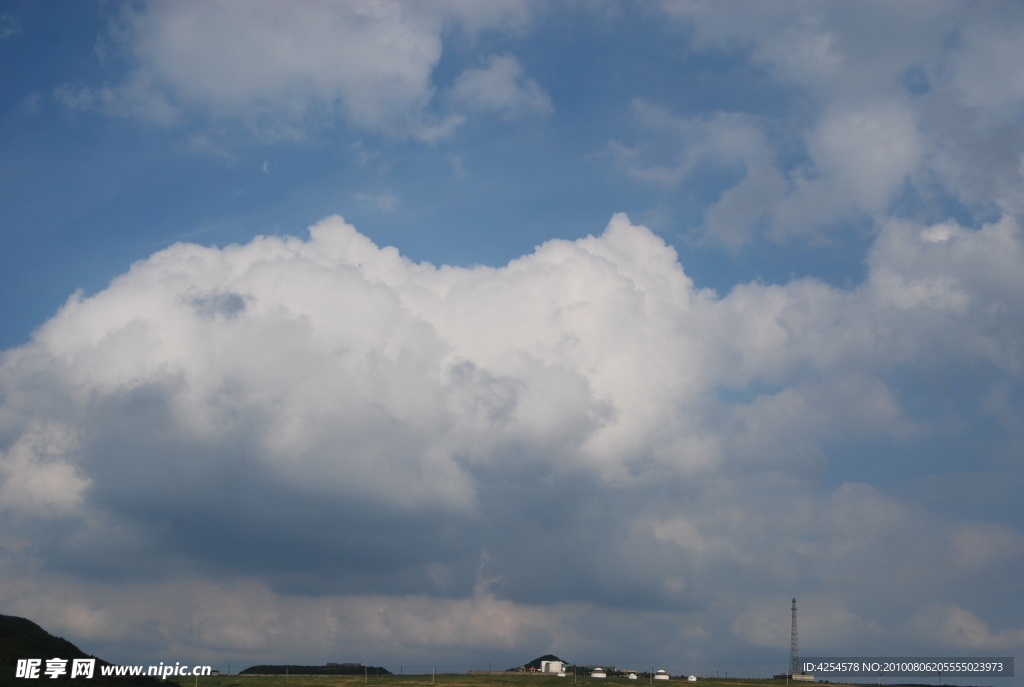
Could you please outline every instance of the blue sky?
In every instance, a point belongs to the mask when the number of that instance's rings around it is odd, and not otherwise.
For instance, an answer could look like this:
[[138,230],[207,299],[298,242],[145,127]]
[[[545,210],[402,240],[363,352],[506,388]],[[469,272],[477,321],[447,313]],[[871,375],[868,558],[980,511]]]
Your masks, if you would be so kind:
[[237,2],[6,4],[0,14],[0,218],[0,530],[0,612],[22,614],[112,660],[279,661],[513,665],[548,652],[579,661],[767,675],[786,666],[789,596],[800,596],[805,652],[1010,655],[1021,649],[1024,362],[1024,80],[1024,12],[1017,3],[438,2]]
[[[544,92],[560,105],[549,112],[524,112],[511,121],[502,115],[476,114],[448,136],[426,144],[401,132],[386,135],[371,126],[351,126],[341,118],[314,121],[301,131],[302,140],[274,140],[235,120],[212,118],[199,103],[185,103],[173,125],[110,116],[94,108],[67,108],[54,91],[97,88],[129,78],[135,64],[108,32],[123,10],[118,6],[81,5],[57,18],[43,5],[28,3],[7,14],[13,32],[3,44],[6,58],[5,205],[10,224],[23,230],[5,232],[5,239],[20,241],[4,252],[14,263],[3,271],[25,297],[9,300],[3,316],[21,326],[5,328],[4,345],[18,345],[78,287],[95,292],[132,262],[178,239],[221,245],[268,233],[294,233],[327,214],[340,213],[379,243],[398,246],[409,258],[443,264],[502,264],[550,238],[576,238],[595,232],[617,210],[639,216],[676,248],[695,257],[689,269],[703,285],[726,292],[733,284],[759,277],[772,282],[810,274],[832,281],[851,281],[863,275],[862,260],[847,244],[866,249],[868,236],[836,237],[808,252],[804,246],[769,243],[739,253],[687,241],[708,203],[744,173],[733,165],[707,168],[683,187],[665,187],[636,179],[614,158],[617,147],[647,144],[634,105],[639,98],[686,117],[736,111],[765,119],[765,126],[787,130],[798,106],[792,89],[772,82],[761,67],[739,64],[720,49],[693,51],[686,26],[666,27],[658,12],[623,7],[545,8],[534,18],[513,13],[514,32],[494,28],[471,35],[457,25],[446,29],[444,47],[426,86],[443,93],[461,73],[493,55],[507,55],[545,75]],[[46,253],[49,272],[25,263],[25,251]],[[779,138],[780,157],[799,158],[799,142]],[[57,246],[67,246],[70,261],[52,259]],[[445,108],[432,101],[423,115]],[[63,202],[51,201],[57,188]],[[767,250],[772,260],[755,258]]]

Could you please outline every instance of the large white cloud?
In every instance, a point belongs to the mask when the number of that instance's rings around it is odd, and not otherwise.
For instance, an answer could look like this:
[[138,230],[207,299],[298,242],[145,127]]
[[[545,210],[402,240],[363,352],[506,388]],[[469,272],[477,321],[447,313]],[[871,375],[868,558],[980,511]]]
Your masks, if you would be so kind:
[[[128,61],[127,75],[103,86],[66,84],[55,90],[57,98],[72,108],[97,108],[114,115],[138,117],[171,125],[195,114],[221,122],[244,121],[262,138],[300,138],[329,123],[344,121],[360,129],[431,140],[445,135],[464,120],[462,113],[431,108],[436,89],[431,76],[442,55],[442,33],[458,28],[472,33],[485,29],[516,30],[530,19],[529,3],[516,0],[488,3],[440,2],[411,3],[388,0],[333,1],[319,0],[298,5],[271,0],[245,2],[218,0],[214,2],[147,3],[124,10],[102,43],[118,49],[102,51],[110,58],[122,54]],[[550,108],[550,102],[533,80],[515,83],[521,72],[488,82],[492,101],[495,88],[505,89],[502,98],[516,97],[516,103],[502,102],[500,107]],[[466,72],[462,81],[481,80],[476,69]]]
[[[861,283],[842,289],[812,278],[740,284],[720,295],[694,285],[665,241],[617,214],[600,236],[548,243],[500,268],[420,265],[375,244],[337,216],[323,220],[305,238],[267,237],[222,248],[179,243],[142,260],[96,295],[75,294],[28,342],[0,357],[0,610],[23,614],[123,659],[181,651],[196,657],[324,661],[339,641],[373,660],[497,654],[514,663],[550,649],[577,661],[684,657],[669,668],[694,672],[748,650],[757,669],[788,646],[788,596],[800,593],[806,630],[820,649],[1014,651],[1023,647],[1018,588],[1024,554],[1019,505],[1024,437],[1024,237],[1021,230],[1020,17],[1009,11],[1000,22],[978,5],[752,3],[724,12],[720,3],[668,2],[663,8],[689,29],[689,48],[743,54],[777,88],[801,102],[799,116],[782,123],[747,111],[685,116],[628,93],[643,134],[612,146],[632,174],[671,190],[712,168],[737,177],[704,208],[700,237],[740,247],[764,232],[779,241],[866,216],[874,229]],[[458,73],[440,95],[433,79],[449,31],[521,30],[531,17],[528,3],[152,3],[125,14],[110,39],[126,51],[128,76],[109,87],[66,86],[57,93],[69,105],[172,123],[192,115],[247,123],[264,137],[295,136],[339,118],[363,130],[434,140],[479,111],[510,119],[553,113],[552,100],[511,53],[493,54]],[[913,194],[944,199],[895,217],[894,202]],[[355,196],[388,212],[400,201],[390,192]],[[960,203],[959,223],[942,208]]]
[[[336,216],[311,227],[309,238],[265,237],[224,249],[179,243],[146,258],[94,296],[76,295],[23,346],[4,352],[0,369],[0,495],[4,496],[3,608],[47,620],[55,629],[140,652],[220,646],[254,662],[289,647],[314,657],[320,644],[279,642],[300,614],[338,638],[372,627],[380,656],[425,655],[434,647],[521,651],[617,646],[632,657],[688,648],[694,658],[720,656],[727,646],[771,647],[785,641],[766,609],[796,588],[812,590],[820,647],[867,640],[991,650],[1011,649],[1021,631],[991,590],[1011,590],[1024,555],[1019,521],[943,515],[864,476],[857,480],[858,462],[884,462],[893,484],[927,476],[932,468],[900,457],[945,443],[975,448],[955,469],[978,472],[988,484],[1020,482],[1020,458],[1005,454],[1020,438],[1012,420],[973,439],[990,417],[1019,417],[1024,376],[1024,236],[1009,215],[980,229],[893,221],[880,228],[864,283],[845,291],[808,278],[782,285],[744,284],[722,296],[696,287],[663,240],[619,214],[599,237],[549,242],[503,267],[459,268],[409,262],[392,247],[380,248]],[[644,611],[636,620],[674,628],[658,648],[611,621],[622,607]],[[78,590],[74,604],[53,601],[53,586]],[[180,607],[182,594],[219,600]],[[109,617],[127,618],[114,632]]]

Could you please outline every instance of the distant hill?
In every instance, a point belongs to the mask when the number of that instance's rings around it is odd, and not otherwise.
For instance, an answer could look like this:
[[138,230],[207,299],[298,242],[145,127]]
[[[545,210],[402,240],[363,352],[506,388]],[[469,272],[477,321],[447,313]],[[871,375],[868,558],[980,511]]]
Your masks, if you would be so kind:
[[356,664],[328,664],[319,666],[283,665],[261,665],[253,666],[239,672],[239,675],[283,675],[287,674],[296,675],[357,675],[361,676],[365,673],[371,676],[378,675],[391,675],[392,673],[383,667],[367,666]]
[[[15,672],[18,659],[36,658],[45,660],[56,657],[69,660],[68,669],[72,658],[93,658],[65,639],[51,635],[34,622],[24,618],[0,614],[0,687],[25,687],[38,681],[15,678]],[[167,683],[152,677],[102,677],[99,666],[111,664],[98,658],[94,678],[89,680],[76,678],[74,682],[85,687],[92,687],[116,685],[120,687],[168,687]],[[68,675],[57,677],[56,681],[71,681]],[[50,683],[55,681],[48,677],[40,677]]]
[[522,670],[528,670],[533,667],[536,670],[540,670],[542,660],[543,661],[563,661],[555,655],[549,654],[537,658],[516,668],[510,668],[507,672],[512,672]]

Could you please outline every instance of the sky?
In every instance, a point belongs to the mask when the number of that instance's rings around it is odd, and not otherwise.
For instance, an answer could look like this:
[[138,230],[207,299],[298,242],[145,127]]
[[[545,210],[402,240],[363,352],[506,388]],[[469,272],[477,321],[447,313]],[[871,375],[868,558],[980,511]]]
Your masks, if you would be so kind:
[[111,662],[179,661],[220,666],[354,661],[397,669],[512,667],[548,652],[572,662],[765,677],[788,667],[791,597],[798,596],[802,655],[1022,656],[1024,628],[1024,4],[1013,2],[804,2],[540,0],[78,2],[7,0],[0,15],[0,613],[25,616]]

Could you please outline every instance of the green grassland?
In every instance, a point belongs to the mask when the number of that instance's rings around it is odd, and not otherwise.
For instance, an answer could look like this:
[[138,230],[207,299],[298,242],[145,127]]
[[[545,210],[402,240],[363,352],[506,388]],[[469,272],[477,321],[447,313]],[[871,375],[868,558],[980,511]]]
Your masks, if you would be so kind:
[[[177,682],[182,687],[526,687],[567,687],[574,682],[571,674],[563,678],[546,675],[513,674],[450,674],[436,675],[432,680],[431,675],[418,675],[358,676],[263,676],[229,675],[198,677],[168,678],[167,682]],[[710,678],[699,680],[698,684],[704,684],[708,687],[775,687],[786,684],[786,680],[731,678]],[[585,684],[589,687],[624,687],[649,685],[648,681],[643,679],[632,681],[625,678],[608,678],[599,682],[588,677],[577,677],[577,684]],[[674,684],[678,687],[688,684],[685,680],[673,680],[668,684]],[[900,687],[891,684],[887,687]]]

